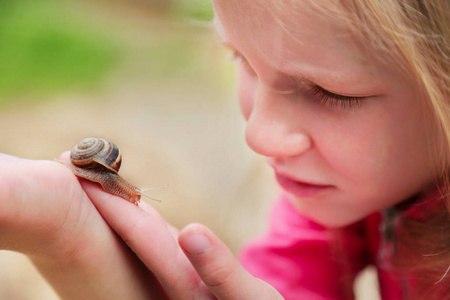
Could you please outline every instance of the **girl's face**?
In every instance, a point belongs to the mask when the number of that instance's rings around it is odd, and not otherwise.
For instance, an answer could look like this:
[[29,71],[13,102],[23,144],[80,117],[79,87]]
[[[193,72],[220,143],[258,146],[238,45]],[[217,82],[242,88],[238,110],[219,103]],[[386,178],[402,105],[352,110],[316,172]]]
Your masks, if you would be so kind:
[[247,121],[246,138],[249,145],[256,152],[267,157],[281,186],[298,210],[315,221],[330,227],[343,226],[357,221],[374,212],[395,204],[417,193],[426,191],[431,185],[436,163],[431,157],[429,147],[431,142],[429,123],[423,97],[415,81],[396,66],[383,63],[383,58],[363,50],[362,43],[354,38],[344,24],[328,15],[322,15],[306,1],[296,0],[298,10],[293,18],[289,7],[281,8],[279,1],[277,7],[254,0],[214,0],[218,26],[225,42],[237,55],[238,95],[243,114]]

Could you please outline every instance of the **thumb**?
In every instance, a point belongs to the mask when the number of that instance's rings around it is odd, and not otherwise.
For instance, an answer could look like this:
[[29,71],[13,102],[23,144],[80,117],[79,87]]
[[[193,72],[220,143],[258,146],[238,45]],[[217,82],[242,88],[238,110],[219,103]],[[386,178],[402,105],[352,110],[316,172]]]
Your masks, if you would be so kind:
[[208,229],[204,226],[199,224],[191,224],[184,228],[180,233],[178,239],[181,247],[206,286],[218,299],[279,299],[283,299],[281,295],[272,287],[268,284],[254,277],[246,271],[223,242]]

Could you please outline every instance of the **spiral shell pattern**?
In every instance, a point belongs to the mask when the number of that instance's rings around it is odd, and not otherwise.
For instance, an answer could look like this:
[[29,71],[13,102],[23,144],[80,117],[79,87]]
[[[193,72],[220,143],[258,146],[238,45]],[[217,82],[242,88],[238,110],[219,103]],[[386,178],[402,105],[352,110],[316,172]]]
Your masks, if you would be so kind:
[[72,149],[70,156],[72,164],[81,168],[92,169],[102,166],[116,174],[118,172],[122,161],[120,151],[117,146],[113,143],[101,138],[85,138]]

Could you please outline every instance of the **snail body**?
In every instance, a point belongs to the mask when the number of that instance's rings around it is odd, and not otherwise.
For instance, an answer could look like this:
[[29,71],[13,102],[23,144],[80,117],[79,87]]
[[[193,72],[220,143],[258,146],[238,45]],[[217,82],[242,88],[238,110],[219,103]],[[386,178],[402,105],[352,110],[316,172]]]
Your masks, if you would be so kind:
[[141,196],[145,196],[153,200],[160,201],[142,192],[142,190],[123,179],[118,173],[121,165],[122,159],[121,153],[118,147],[113,143],[101,138],[85,138],[72,149],[70,156],[70,163],[66,161],[59,161],[71,170],[77,176],[100,184],[105,191],[123,198],[136,205],[140,202]]

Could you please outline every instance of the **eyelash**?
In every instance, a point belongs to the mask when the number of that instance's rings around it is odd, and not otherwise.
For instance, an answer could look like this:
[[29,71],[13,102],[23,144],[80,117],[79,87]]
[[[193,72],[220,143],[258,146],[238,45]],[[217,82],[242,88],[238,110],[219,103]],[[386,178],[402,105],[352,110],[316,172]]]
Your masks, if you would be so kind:
[[319,86],[316,85],[311,87],[311,91],[317,100],[320,104],[327,105],[332,107],[339,106],[342,108],[348,108],[361,107],[366,97],[354,97],[341,95],[330,92],[326,90]]
[[[310,88],[310,92],[314,95],[318,103],[332,107],[340,106],[342,108],[348,108],[361,107],[366,97],[358,97],[346,96],[333,93],[317,85],[312,84]],[[244,65],[245,69],[250,73],[254,73],[252,68],[244,57],[237,51],[233,51],[230,57],[232,61],[238,62]]]

